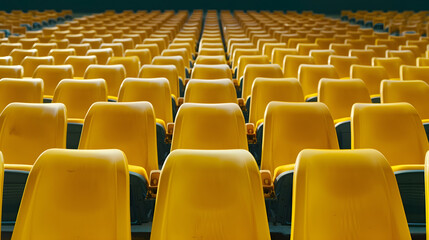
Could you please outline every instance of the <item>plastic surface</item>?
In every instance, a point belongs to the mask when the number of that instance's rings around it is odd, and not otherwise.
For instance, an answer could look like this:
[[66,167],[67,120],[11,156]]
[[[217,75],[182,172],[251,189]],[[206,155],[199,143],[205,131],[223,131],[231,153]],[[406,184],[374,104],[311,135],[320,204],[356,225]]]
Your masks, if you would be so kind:
[[[398,79],[400,78],[400,67],[403,63],[402,59],[398,57],[390,58],[379,58],[375,57],[377,58],[373,58],[372,63],[373,66],[381,66],[385,68],[387,75],[387,79]],[[351,76],[354,78],[359,78],[361,77],[355,76]],[[384,75],[384,79],[380,79],[382,80],[386,79]]]
[[285,78],[297,78],[298,76],[298,71],[301,64],[315,64],[315,60],[314,57],[310,56],[292,55],[286,55],[284,58],[283,65],[282,63],[284,75]]
[[332,240],[341,239],[368,239],[411,240],[410,234],[396,181],[391,168],[382,154],[374,150],[304,150],[299,154],[295,168],[294,179],[292,220],[291,239],[328,239]]
[[0,79],[3,78],[22,78],[23,76],[23,67],[19,65],[0,65]]
[[252,87],[254,82],[256,78],[260,77],[269,78],[283,78],[283,73],[279,65],[275,64],[248,64],[245,69],[244,72],[243,76],[242,93],[242,98],[246,100],[251,94]]
[[22,60],[21,64],[23,68],[23,77],[32,77],[34,72],[39,65],[53,65],[54,63],[54,58],[51,56],[39,57],[35,57],[27,56]]
[[350,72],[351,66],[354,64],[358,64],[360,60],[356,57],[350,56],[352,57],[346,56],[340,56],[332,55],[329,57],[328,64],[329,64],[334,66],[338,74],[339,78],[350,78]]
[[330,65],[312,65],[302,64],[299,68],[298,79],[301,84],[303,90],[304,96],[312,94],[317,93],[318,86],[320,79],[325,78],[334,78],[334,79],[339,77],[336,71],[334,66]]
[[0,112],[10,103],[14,102],[35,103],[42,103],[43,99],[43,79],[24,79],[8,78],[4,78],[0,80]]
[[179,97],[180,96],[179,77],[177,69],[175,65],[143,65],[140,70],[139,77],[142,78],[164,78],[168,79],[170,87],[170,91],[174,96]]
[[12,238],[13,240],[28,239],[127,239],[131,239],[129,192],[129,177],[126,156],[120,150],[68,150],[52,149],[44,152],[38,159],[31,171],[27,182]]
[[67,57],[64,63],[67,64],[69,64],[73,66],[74,73],[74,77],[83,78],[85,72],[88,66],[92,64],[97,64],[97,60],[96,56],[70,56],[68,57]]
[[366,85],[370,95],[379,94],[380,92],[380,85],[382,80],[389,79],[388,71],[383,67],[381,66],[369,66],[359,65],[355,65],[351,67],[351,78],[355,78],[360,79],[364,81]]
[[111,57],[107,62],[108,65],[112,65],[121,64],[124,66],[126,74],[126,77],[137,77],[140,69],[140,62],[139,57],[135,56],[130,56],[126,57]]
[[[174,239],[181,240],[197,238],[204,239],[259,239],[270,239],[269,231],[261,182],[258,168],[251,154],[244,150],[218,150],[214,151],[206,150],[175,150],[169,156],[164,166],[160,179],[154,219],[152,227],[151,239],[155,240],[166,239]],[[183,194],[191,186],[193,190]]]
[[179,56],[157,56],[152,59],[152,64],[157,65],[175,65],[178,72],[179,77],[183,80],[187,79],[186,78],[185,63],[183,57]]
[[224,79],[224,78],[233,80],[232,79],[232,74],[231,70],[227,64],[212,65],[198,64],[197,66],[196,64],[192,70],[191,79]]
[[55,89],[59,82],[63,79],[69,79],[73,78],[73,67],[70,65],[39,65],[36,69],[33,74],[33,78],[39,78],[43,79],[44,83],[44,95],[51,98],[54,93]]
[[401,80],[420,80],[424,81],[429,84],[429,67],[420,67],[410,66],[403,65],[400,69]]
[[248,149],[245,124],[243,115],[238,105],[233,103],[209,104],[185,103],[180,108],[177,114],[173,135],[171,150],[180,149]]
[[244,73],[245,67],[249,64],[269,64],[270,62],[268,57],[263,55],[249,55],[251,56],[243,55],[245,56],[241,56],[238,61],[237,72],[236,79],[240,80]]
[[184,99],[184,103],[237,103],[237,99],[236,90],[234,86],[230,79],[219,79],[209,80],[191,79],[188,83],[186,87]]
[[118,95],[120,87],[123,81],[126,77],[126,71],[123,65],[119,64],[114,65],[89,65],[85,72],[84,77],[86,79],[98,79],[100,78],[105,80],[107,85],[108,94],[109,98],[114,97],[115,99]]

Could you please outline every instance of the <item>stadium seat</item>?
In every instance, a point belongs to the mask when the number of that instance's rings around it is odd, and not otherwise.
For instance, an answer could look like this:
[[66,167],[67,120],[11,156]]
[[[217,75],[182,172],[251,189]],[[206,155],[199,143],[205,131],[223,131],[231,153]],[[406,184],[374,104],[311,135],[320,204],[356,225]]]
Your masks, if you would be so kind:
[[148,65],[143,65],[140,70],[139,75],[140,78],[164,78],[168,79],[170,87],[170,91],[177,104],[177,98],[181,97],[180,90],[180,82],[177,69],[175,65],[152,65],[146,64]]
[[382,66],[371,66],[359,65],[355,65],[351,67],[351,78],[355,79],[360,79],[364,81],[371,97],[372,101],[376,103],[379,102],[380,94],[380,85],[382,80],[389,79],[388,71]]
[[298,75],[298,79],[301,84],[303,90],[305,101],[317,101],[317,92],[318,86],[320,79],[325,78],[331,78],[335,79],[339,78],[338,74],[334,66],[330,65],[312,65],[302,64],[299,68]]
[[50,50],[58,48],[57,44],[55,43],[35,43],[32,48],[32,49],[36,49],[38,53],[38,56],[42,57],[43,56],[48,56]]
[[353,49],[351,44],[335,43],[331,43],[329,48],[330,50],[334,50],[335,51],[335,55],[346,56],[350,55],[349,54],[349,50]]
[[48,54],[48,56],[53,56],[54,60],[54,62],[56,65],[60,65],[64,64],[65,61],[68,56],[75,56],[76,54],[76,53],[75,49],[71,49],[67,48],[68,49],[52,49]]
[[84,79],[103,79],[106,81],[108,93],[108,99],[111,101],[116,101],[119,91],[119,89],[123,81],[126,77],[126,70],[122,64],[110,65],[99,65],[95,64],[93,65],[89,65],[86,70],[84,74]]
[[313,57],[315,65],[316,64],[322,65],[326,65],[328,64],[329,56],[336,54],[334,50],[321,49],[323,50],[317,49],[315,50],[311,50],[309,54],[309,56]]
[[152,59],[152,64],[155,65],[175,65],[178,72],[179,77],[182,81],[182,84],[189,75],[189,70],[190,69],[186,68],[184,60],[181,56],[157,56]]
[[426,82],[429,83],[429,67],[422,67],[410,66],[402,65],[400,68],[400,76],[401,80],[421,80]]
[[358,65],[359,61],[358,57],[354,57],[342,56],[331,55],[328,60],[328,64],[334,66],[338,74],[339,78],[345,79],[349,79],[350,77],[350,70],[352,65],[357,63]]
[[59,82],[63,79],[73,79],[73,67],[70,65],[39,65],[35,70],[33,74],[33,78],[39,78],[43,79],[44,83],[44,98],[47,102],[51,101],[55,89]]
[[116,57],[123,57],[124,55],[124,47],[122,43],[102,43],[100,46],[101,49],[107,48],[111,48],[113,52],[113,56]]
[[273,48],[273,53],[271,63],[276,64],[280,65],[278,66],[283,66],[284,58],[285,56],[290,55],[298,55],[298,51],[294,48],[275,48],[274,50]]
[[126,49],[124,56],[127,57],[132,56],[136,56],[139,58],[140,62],[141,65],[148,64],[149,64],[152,62],[152,58],[151,53],[149,49],[128,49],[127,51]]
[[0,56],[9,56],[10,52],[14,49],[22,49],[22,44],[20,43],[1,43],[0,46]]
[[48,236],[53,238],[70,239],[75,237],[84,239],[93,238],[104,238],[131,239],[131,228],[129,222],[130,217],[129,198],[129,182],[127,160],[123,152],[116,150],[90,150],[84,151],[52,149],[41,154],[29,175],[13,234],[12,239],[17,240],[34,238],[35,239],[42,239]]
[[[303,150],[298,157],[294,175],[293,204],[293,212],[291,232],[291,239],[311,239],[315,237],[322,239],[342,239],[352,236],[361,239],[370,239],[374,237],[381,238],[392,238],[404,240],[411,239],[395,178],[385,158],[380,152],[369,149],[363,150],[350,150],[346,151],[330,150]],[[350,208],[351,203],[354,207]]]
[[0,57],[0,65],[12,65],[12,60],[13,60],[11,56],[2,56],[4,57]]
[[16,102],[31,103],[42,103],[43,97],[43,79],[27,79],[5,78],[0,79],[0,112],[10,103]]
[[212,79],[208,80],[196,79],[191,79],[188,83],[185,91],[184,100],[185,103],[237,103],[237,97],[234,85],[230,79]]
[[413,106],[408,103],[387,103],[385,104],[356,104],[353,106],[352,113],[351,127],[352,131],[352,149],[371,148],[378,150],[384,155],[395,173],[409,225],[417,224],[425,223],[424,204],[424,190],[423,165],[426,152],[429,148],[428,140],[425,133],[422,122],[417,112]]
[[[86,56],[87,52],[91,49],[91,47],[89,43],[84,43],[80,44],[70,44],[66,47],[70,49],[75,49],[76,55],[79,56]],[[40,53],[39,56],[41,56]]]
[[232,82],[232,73],[230,68],[225,64],[215,65],[197,64],[199,65],[195,65],[192,71],[190,79],[231,79]]
[[250,99],[252,87],[254,82],[256,78],[260,77],[269,78],[283,78],[283,73],[279,65],[275,64],[248,64],[245,69],[243,75],[243,80],[240,84],[242,90],[241,95],[241,96],[244,100],[246,102],[246,106],[250,106]]
[[138,57],[136,56],[131,56],[129,57],[110,57],[107,62],[107,65],[123,65],[125,69],[126,77],[137,77],[139,73],[140,67],[140,61]]
[[375,52],[374,50],[369,50],[355,49],[351,49],[349,52],[349,56],[353,56],[357,57],[359,61],[358,64],[361,65],[366,65],[371,66],[372,64],[372,58],[375,57],[376,57]]
[[216,64],[227,64],[227,60],[226,60],[225,56],[198,56],[195,61],[195,64],[215,65]]
[[261,55],[244,55],[239,58],[237,68],[236,67],[237,70],[235,74],[236,76],[237,81],[242,81],[242,78],[244,73],[245,67],[249,64],[270,64],[269,59],[267,56]]
[[86,56],[91,56],[93,55],[97,57],[97,63],[103,65],[105,65],[107,62],[109,58],[113,56],[113,51],[111,48],[107,48],[105,49],[89,49],[86,54]]
[[[73,66],[74,78],[80,79],[83,78],[85,72],[88,66],[92,64],[97,64],[97,60],[96,56],[70,56],[68,57],[67,57],[64,63],[64,64],[68,64]],[[24,71],[25,73],[25,68]]]
[[0,65],[0,79],[3,78],[22,78],[23,76],[23,67],[19,65]]
[[388,78],[393,80],[401,78],[400,77],[400,67],[403,63],[402,59],[398,57],[390,58],[382,58],[374,57],[372,61],[372,66],[380,66],[384,67],[388,75]]
[[38,56],[37,50],[35,49],[13,49],[10,54],[13,60],[12,61],[12,65],[21,65],[22,60],[26,57],[29,56]]
[[154,113],[152,106],[149,102],[130,102],[114,103],[98,102],[93,104],[86,115],[82,131],[81,139],[79,145],[79,149],[107,149],[111,148],[118,149],[124,152],[128,160],[130,174],[131,196],[131,223],[140,223],[150,221],[153,209],[146,204],[145,200],[149,183],[149,177],[152,170],[159,170],[158,166],[156,146],[156,123]]
[[391,58],[396,57],[398,57],[402,60],[403,64],[408,65],[415,66],[416,64],[416,57],[414,53],[412,51],[408,50],[387,50],[386,53],[386,57]]
[[[187,239],[197,235],[203,238],[209,238],[216,235],[223,239],[252,239],[261,240],[270,238],[260,177],[257,167],[251,155],[244,150],[175,150],[169,156],[161,174],[153,224],[151,238],[155,240],[172,238]],[[194,189],[187,194],[181,194],[191,184]],[[187,220],[183,222],[183,216],[187,216]],[[230,177],[224,177],[227,172]],[[201,221],[202,216],[207,219]]]
[[21,65],[23,68],[23,77],[32,77],[34,73],[34,72],[39,65],[54,65],[54,58],[51,56],[39,57],[35,57],[27,56],[22,60]]
[[283,67],[284,77],[287,78],[297,78],[298,76],[298,71],[301,64],[315,64],[315,60],[314,57],[310,56],[292,55],[286,55],[284,58],[283,63]]
[[385,45],[366,45],[365,49],[368,50],[373,50],[375,53],[375,57],[377,57],[382,58],[386,56],[386,52],[388,49],[389,48]]

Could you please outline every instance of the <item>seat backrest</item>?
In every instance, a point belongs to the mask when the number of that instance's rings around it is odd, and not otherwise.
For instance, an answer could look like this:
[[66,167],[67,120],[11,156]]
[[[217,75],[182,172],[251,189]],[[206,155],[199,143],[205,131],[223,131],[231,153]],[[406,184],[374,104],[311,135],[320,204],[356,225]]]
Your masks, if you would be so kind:
[[352,149],[369,148],[373,148],[381,152],[386,158],[392,166],[396,165],[413,164],[423,164],[426,151],[429,150],[429,144],[420,118],[414,107],[408,103],[392,103],[388,104],[354,104],[352,111],[351,132],[352,140]]
[[0,79],[3,78],[22,78],[23,76],[23,67],[20,65],[0,65]]
[[398,57],[386,58],[378,58],[376,57],[372,59],[372,66],[381,66],[385,68],[387,72],[389,80],[390,79],[396,79],[400,78],[400,67],[403,63],[402,59]]
[[404,64],[414,66],[416,65],[416,57],[414,53],[410,50],[387,50],[386,53],[386,57],[397,57],[401,58]]
[[152,59],[152,64],[157,65],[175,65],[178,72],[179,77],[184,81],[186,78],[185,67],[185,63],[183,57],[179,56],[157,56]]
[[278,102],[270,102],[267,107],[264,119],[263,133],[263,141],[261,161],[261,169],[268,170],[273,174],[275,169],[280,166],[290,164],[294,164],[298,154],[301,150],[309,148],[320,149],[338,149],[339,147],[334,125],[333,120],[326,105],[322,103],[300,103]]
[[91,56],[93,55],[97,57],[97,63],[102,65],[106,64],[109,58],[113,56],[113,50],[110,48],[105,48],[101,49],[89,49],[86,54],[86,56]]
[[113,96],[114,97],[118,96],[119,89],[123,81],[126,77],[126,70],[122,64],[110,65],[101,65],[93,64],[88,66],[85,72],[84,77],[86,79],[98,79],[100,78],[105,80],[106,82],[109,97]]
[[140,78],[164,78],[168,79],[170,87],[170,91],[174,96],[179,97],[180,97],[179,88],[179,77],[177,69],[175,65],[152,65],[146,64],[148,65],[143,65],[140,70],[139,77]]
[[215,79],[209,80],[191,79],[188,83],[186,87],[184,101],[186,103],[237,103],[237,99],[236,90],[233,83],[230,79]]
[[420,67],[403,65],[403,66],[400,67],[400,72],[401,80],[420,80],[424,81],[429,84],[429,67]]
[[333,50],[325,49],[319,50],[321,49],[317,49],[315,50],[311,50],[309,54],[311,56],[314,58],[314,63],[317,64],[328,64],[329,58],[330,56],[335,54],[335,51]]
[[126,78],[123,82],[120,89],[118,98],[118,102],[126,102],[147,101],[151,103],[153,107],[155,114],[156,118],[160,119],[167,123],[173,122],[172,109],[172,103],[169,82],[166,78]]
[[244,118],[241,110],[238,105],[233,103],[211,104],[185,103],[180,108],[177,114],[173,134],[171,150],[180,149],[248,149],[246,132]]
[[429,99],[429,84],[423,81],[419,80],[400,81],[392,80],[383,80],[381,86],[381,102],[386,103],[407,102],[414,106],[422,120],[423,119],[429,119],[429,109],[427,106]]
[[246,100],[251,94],[251,92],[254,80],[259,77],[270,78],[283,78],[283,73],[279,65],[275,64],[248,64],[245,69],[243,75],[242,94],[242,98]]
[[327,105],[334,120],[350,117],[353,104],[358,103],[371,103],[370,95],[367,88],[365,84],[362,80],[358,79],[343,80],[337,79],[321,79],[319,83],[318,94],[318,101],[323,103]]
[[388,71],[382,66],[374,66],[358,65],[355,65],[351,66],[351,78],[355,79],[360,79],[364,81],[367,87],[369,92],[372,95],[381,93],[380,92],[380,85],[382,80],[389,79]]
[[63,65],[65,61],[68,56],[72,56],[76,55],[76,53],[75,49],[71,48],[66,48],[68,49],[51,49],[49,53],[48,52],[48,56],[52,56],[54,59],[54,63],[57,65]]
[[83,77],[86,70],[89,65],[93,64],[97,64],[97,60],[96,56],[70,56],[68,57],[67,57],[64,63],[67,64],[69,64],[73,66],[74,73],[74,77],[79,77],[79,78]]
[[334,66],[338,74],[339,78],[350,78],[351,66],[354,64],[359,64],[359,60],[358,57],[354,57],[353,55],[352,57],[346,56],[342,56],[332,55],[329,57],[328,64],[329,64]]
[[21,64],[23,68],[23,77],[32,77],[36,68],[40,65],[53,65],[54,63],[54,59],[52,56],[38,57],[27,56],[22,60]]
[[140,61],[138,57],[136,56],[128,56],[126,57],[110,57],[107,63],[108,65],[112,65],[121,64],[124,66],[126,74],[126,77],[137,77],[139,73],[140,67]]
[[279,66],[283,66],[283,64],[285,56],[290,55],[298,55],[298,51],[294,48],[274,48],[273,50],[272,57],[272,61],[270,61],[274,64],[278,64]]
[[13,234],[12,239],[16,240],[27,239],[44,239],[48,238],[63,239],[95,239],[99,238],[108,239],[131,239],[129,191],[129,176],[126,156],[120,150],[73,150],[51,149],[44,152],[37,160],[28,177]]
[[149,49],[129,49],[125,51],[125,55],[123,55],[127,57],[132,56],[136,56],[139,58],[140,62],[141,65],[148,64],[149,64],[152,62],[152,58],[151,53]]
[[50,97],[54,94],[55,89],[59,82],[63,79],[72,79],[73,77],[73,69],[72,65],[39,65],[36,69],[33,74],[33,78],[39,78],[43,79],[44,83],[44,95]]
[[376,57],[375,52],[374,50],[369,50],[355,49],[351,49],[349,52],[349,56],[354,56],[358,57],[359,61],[358,65],[359,64],[362,65],[366,65],[371,66],[372,64],[372,58],[375,57]]
[[303,102],[304,98],[301,86],[296,78],[256,78],[253,84],[251,95],[250,108],[249,119],[249,123],[253,123],[257,128],[257,123],[264,118],[265,113],[267,105],[272,101],[293,102]]
[[227,62],[225,56],[198,56],[195,61],[195,64],[205,64],[209,65],[220,64],[227,64]]
[[[155,240],[166,239],[190,239],[196,236],[203,238],[211,238],[215,236],[224,240],[245,239],[265,240],[270,238],[261,181],[256,163],[251,154],[244,150],[175,150],[168,157],[164,166],[160,179],[153,223],[151,238]],[[183,189],[190,186],[194,189],[187,194],[183,194]],[[183,216],[186,216],[186,221],[183,221]]]
[[0,112],[10,103],[14,102],[33,103],[42,103],[43,99],[43,79],[24,79],[8,78],[4,78],[0,80]]
[[241,56],[238,61],[237,72],[236,76],[237,80],[240,80],[244,73],[245,67],[249,64],[270,64],[269,59],[267,56],[261,55],[243,55],[245,56]]
[[79,145],[79,149],[107,149],[112,148],[121,150],[126,154],[129,164],[144,167],[147,173],[153,170],[158,170],[156,135],[156,121],[152,105],[148,102],[123,102],[119,103],[105,102],[97,102],[92,105],[85,118]]
[[23,59],[27,56],[38,56],[37,50],[35,49],[13,49],[10,54],[13,60],[12,61],[12,65],[20,65]]
[[391,168],[382,154],[376,150],[366,149],[362,150],[303,150],[299,155],[295,167],[293,183],[294,182],[292,206],[292,218],[291,239],[342,239],[352,236],[357,239],[384,239],[407,240],[411,239],[406,218],[396,180]]
[[288,55],[284,57],[283,66],[284,77],[287,78],[297,78],[298,76],[298,71],[301,64],[315,64],[315,60],[312,56],[292,55]]
[[3,111],[0,116],[0,124],[1,128],[0,135],[0,150],[3,154],[6,164],[22,164],[33,165],[39,155],[48,148],[66,148],[66,110],[63,104],[22,103],[10,103]]
[[233,80],[232,79],[232,73],[230,68],[225,64],[209,65],[203,64],[199,64],[194,66],[193,71],[192,69],[191,79],[224,79],[224,78]]
[[54,93],[52,103],[62,103],[66,106],[68,119],[79,119],[83,120],[89,109],[94,102],[107,101],[107,88],[106,83],[104,79],[92,79],[82,80],[64,79],[59,82],[56,88]]
[[309,96],[308,95],[317,93],[318,89],[318,85],[321,78],[331,78],[335,79],[339,77],[334,66],[330,65],[312,65],[302,64],[298,71],[298,79],[301,84],[303,91],[305,97]]

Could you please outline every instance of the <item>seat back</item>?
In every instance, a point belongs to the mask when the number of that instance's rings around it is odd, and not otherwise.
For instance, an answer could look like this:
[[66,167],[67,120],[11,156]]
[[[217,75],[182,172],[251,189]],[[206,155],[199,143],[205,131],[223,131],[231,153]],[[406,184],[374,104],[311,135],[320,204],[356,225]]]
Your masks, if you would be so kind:
[[301,64],[315,64],[315,60],[312,56],[292,55],[288,55],[284,57],[283,66],[284,77],[287,78],[297,78],[298,76],[298,71]]
[[106,82],[109,97],[113,96],[114,97],[118,96],[119,89],[123,81],[126,77],[126,71],[123,65],[119,64],[115,65],[101,65],[93,64],[88,66],[85,72],[84,77],[86,79],[104,79]]
[[403,63],[402,59],[398,57],[388,58],[379,58],[375,57],[377,58],[373,58],[372,62],[372,66],[381,66],[385,68],[389,79],[399,79],[400,77],[400,67]]
[[373,66],[357,65],[353,65],[351,68],[351,78],[355,79],[360,79],[364,81],[367,87],[370,94],[370,95],[379,94],[380,92],[380,87],[381,81],[385,79],[389,79],[388,71],[383,67],[381,66]]
[[129,56],[125,57],[110,57],[107,63],[108,65],[112,65],[121,64],[124,66],[126,74],[126,77],[137,77],[140,69],[140,61],[138,57],[136,56]]
[[121,150],[126,154],[129,164],[143,167],[148,172],[158,169],[155,118],[154,112],[152,106],[149,102],[124,102],[120,103],[102,102],[97,102],[92,105],[85,118],[79,145],[79,149],[108,149],[112,148]]
[[97,60],[96,56],[68,56],[64,62],[65,64],[69,64],[73,66],[74,73],[74,77],[79,77],[79,78],[83,77],[86,70],[89,65],[93,64],[97,64]]
[[0,65],[0,79],[3,78],[22,78],[23,76],[23,67],[20,65]]
[[236,77],[238,81],[243,76],[245,68],[248,64],[268,64],[270,63],[268,57],[263,55],[243,55],[245,56],[241,56],[238,61],[237,73]]
[[304,150],[299,154],[295,168],[294,177],[291,239],[343,239],[348,236],[352,236],[357,239],[384,239],[407,240],[411,239],[401,199],[396,180],[391,168],[382,154],[376,150],[366,149],[362,150]]
[[73,77],[73,69],[72,65],[39,65],[36,69],[33,74],[33,78],[39,78],[43,79],[44,83],[44,95],[48,97],[51,97],[54,93],[55,89],[59,82],[63,79],[72,79]]
[[231,79],[232,81],[232,74],[231,70],[228,65],[224,64],[213,65],[197,64],[199,65],[195,65],[192,71],[191,78],[192,79]]
[[53,65],[54,63],[54,59],[52,56],[38,57],[27,56],[22,60],[21,64],[23,68],[23,77],[32,77],[34,73],[34,72],[39,65]]
[[173,134],[171,150],[180,149],[248,149],[246,132],[244,118],[241,110],[238,105],[233,103],[211,104],[185,103],[180,108],[177,114]]
[[4,78],[0,80],[0,112],[10,103],[14,102],[33,103],[42,103],[43,99],[43,79],[22,79],[8,78]]
[[352,111],[352,119],[351,123],[352,139],[352,149],[369,148],[373,148],[379,151],[384,155],[391,165],[424,164],[424,157],[429,147],[428,141],[420,118],[414,107],[408,103],[392,103],[390,104],[354,104]]
[[298,79],[301,84],[303,91],[305,97],[309,96],[308,95],[317,93],[318,86],[320,79],[325,78],[331,78],[335,79],[339,77],[334,66],[330,65],[312,65],[302,64],[299,69],[298,74]]
[[174,96],[179,97],[180,97],[179,88],[179,78],[177,69],[175,65],[152,65],[146,64],[148,65],[143,65],[140,70],[139,77],[140,78],[164,78],[168,79],[170,87],[170,91]]
[[230,79],[217,79],[209,80],[191,79],[188,83],[185,92],[184,102],[187,103],[237,103],[237,99],[236,90],[233,83]]
[[334,66],[338,74],[339,78],[350,78],[350,70],[352,65],[357,63],[358,65],[359,61],[358,57],[340,56],[335,55],[331,55],[329,58],[328,63],[329,64]]
[[130,218],[130,207],[129,176],[127,162],[124,153],[118,150],[87,150],[83,151],[71,150],[51,149],[44,152],[37,160],[28,177],[13,234],[12,239],[16,240],[27,239],[44,239],[48,236],[57,239],[96,239],[100,238],[107,239],[131,239]]
[[39,155],[48,148],[66,148],[66,110],[63,104],[20,103],[10,103],[3,111],[0,116],[0,124],[1,128],[0,135],[0,150],[3,154],[6,163],[11,164],[22,164],[33,165]]
[[245,69],[244,72],[243,76],[242,93],[242,98],[246,100],[251,94],[252,87],[254,82],[256,78],[260,77],[269,78],[283,78],[283,73],[279,65],[275,64],[248,64]]
[[403,65],[402,67],[401,65],[400,72],[401,80],[420,80],[424,81],[429,84],[429,67],[420,67]]
[[276,102],[270,102],[267,107],[264,120],[263,139],[261,165],[261,169],[270,170],[272,174],[276,168],[282,165],[294,164],[299,152],[304,149],[310,148],[319,149],[338,149],[339,147],[334,125],[333,120],[326,105],[319,103],[298,103]]
[[179,77],[184,81],[186,78],[185,64],[184,59],[180,56],[157,56],[152,59],[152,64],[157,65],[175,65],[178,72]]

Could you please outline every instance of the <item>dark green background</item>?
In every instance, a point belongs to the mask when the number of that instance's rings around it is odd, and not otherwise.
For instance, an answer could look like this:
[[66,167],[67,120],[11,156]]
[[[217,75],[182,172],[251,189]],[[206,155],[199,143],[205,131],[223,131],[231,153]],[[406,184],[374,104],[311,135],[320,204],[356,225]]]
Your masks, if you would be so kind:
[[126,9],[132,9],[136,10],[141,9],[172,9],[176,10],[183,9],[241,9],[246,10],[250,9],[257,10],[312,10],[316,12],[332,14],[339,14],[341,10],[429,10],[429,0],[382,0],[362,0],[358,1],[352,0],[287,0],[280,1],[264,0],[168,0],[68,0],[0,0],[0,9],[9,11],[13,9],[20,9],[24,10],[35,9],[43,10],[44,9],[54,9],[58,10],[65,9],[71,9],[75,12],[86,13],[100,12],[106,9],[114,9],[118,11]]

